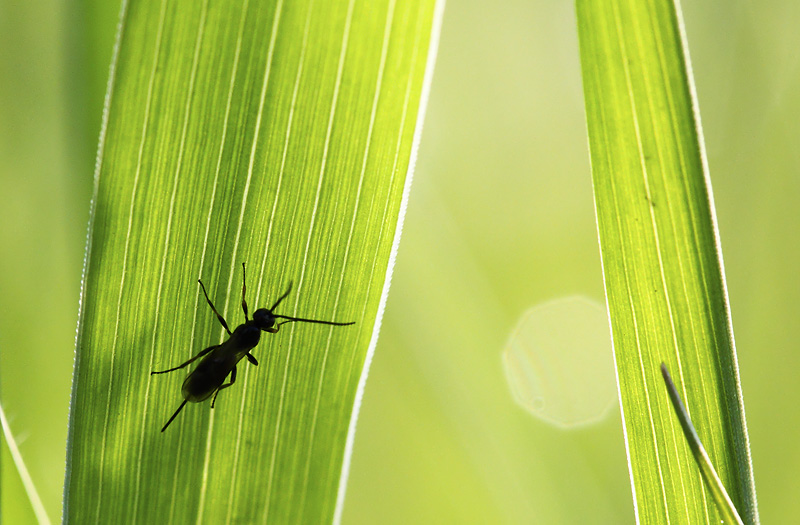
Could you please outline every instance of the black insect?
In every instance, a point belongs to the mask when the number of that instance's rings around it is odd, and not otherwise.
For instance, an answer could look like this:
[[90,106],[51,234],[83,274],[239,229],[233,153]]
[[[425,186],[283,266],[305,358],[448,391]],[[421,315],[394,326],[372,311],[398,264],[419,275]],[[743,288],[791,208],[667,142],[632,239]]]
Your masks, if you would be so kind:
[[[236,379],[236,365],[244,356],[252,364],[257,366],[258,362],[250,352],[259,342],[261,331],[276,333],[281,325],[292,322],[303,322],[339,326],[352,325],[356,322],[343,323],[278,315],[273,312],[291,291],[292,284],[270,309],[262,308],[255,311],[252,319],[248,319],[248,309],[245,299],[246,284],[245,277],[245,264],[243,263],[242,307],[246,323],[239,325],[232,333],[225,320],[210,300],[202,282],[198,280],[207,301],[216,316],[229,335],[228,339],[221,344],[208,347],[187,361],[176,367],[161,371],[153,371],[150,375],[166,373],[181,369],[201,358],[199,365],[186,377],[182,387],[182,393],[185,399],[160,431],[164,432],[188,402],[201,402],[213,396],[211,407],[213,409],[217,395],[223,389],[233,385]],[[229,374],[231,380],[227,383],[223,383]],[[276,319],[286,319],[277,323]]]

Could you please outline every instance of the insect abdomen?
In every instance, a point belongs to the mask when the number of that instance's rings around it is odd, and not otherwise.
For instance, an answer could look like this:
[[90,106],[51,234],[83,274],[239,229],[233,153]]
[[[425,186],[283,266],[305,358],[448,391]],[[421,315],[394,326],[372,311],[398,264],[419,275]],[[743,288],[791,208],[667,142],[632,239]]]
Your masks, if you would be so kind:
[[210,397],[224,381],[230,372],[232,367],[225,363],[230,360],[226,357],[221,358],[214,356],[208,356],[212,358],[208,360],[204,359],[192,373],[188,375],[183,384],[182,391],[185,399],[192,402],[200,402]]

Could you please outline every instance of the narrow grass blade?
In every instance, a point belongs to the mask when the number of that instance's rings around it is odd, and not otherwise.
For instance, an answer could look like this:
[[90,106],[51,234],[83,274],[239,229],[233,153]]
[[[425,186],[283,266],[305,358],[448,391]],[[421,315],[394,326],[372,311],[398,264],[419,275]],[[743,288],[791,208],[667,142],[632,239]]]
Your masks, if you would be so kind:
[[31,504],[32,508],[39,523],[48,525],[51,523],[37,490],[31,478],[15,440],[1,403],[0,405],[0,423],[4,437],[13,460]]
[[597,221],[636,515],[641,523],[712,523],[720,519],[714,502],[707,500],[702,481],[660,388],[659,364],[666,361],[677,373],[689,415],[700,425],[701,438],[737,508],[741,509],[746,524],[758,521],[749,446],[712,195],[680,11],[673,0],[578,0],[576,5]]
[[[357,395],[375,341],[413,160],[412,151],[419,139],[423,92],[431,77],[432,39],[442,6],[434,0],[237,1],[147,0],[124,3],[106,105],[86,259],[70,420],[64,517],[73,523],[326,523],[334,518]],[[357,323],[346,327],[290,323],[274,334],[264,333],[253,352],[259,366],[241,360],[235,384],[221,392],[212,411],[208,402],[188,404],[163,434],[160,429],[182,401],[181,384],[191,368],[153,377],[151,371],[174,367],[227,337],[196,284],[201,278],[216,308],[232,328],[245,321],[242,306],[242,262],[247,262],[247,302],[251,311],[272,305],[292,281],[295,287],[276,312],[287,316]]]
[[701,441],[695,429],[665,364],[661,363],[661,370],[671,401],[682,428],[685,437],[705,482],[715,501],[724,523],[735,523],[744,525],[726,490],[715,470]]

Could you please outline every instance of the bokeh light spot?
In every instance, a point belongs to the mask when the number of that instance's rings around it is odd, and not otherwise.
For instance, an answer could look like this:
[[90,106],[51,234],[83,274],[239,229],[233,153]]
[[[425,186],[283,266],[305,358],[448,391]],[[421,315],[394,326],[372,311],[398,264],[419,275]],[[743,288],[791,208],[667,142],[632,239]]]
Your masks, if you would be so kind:
[[567,428],[596,423],[604,418],[616,402],[616,385],[609,329],[605,308],[597,302],[582,296],[572,296],[540,304],[525,312],[511,334],[503,353],[504,370],[514,400],[534,416],[557,426]]

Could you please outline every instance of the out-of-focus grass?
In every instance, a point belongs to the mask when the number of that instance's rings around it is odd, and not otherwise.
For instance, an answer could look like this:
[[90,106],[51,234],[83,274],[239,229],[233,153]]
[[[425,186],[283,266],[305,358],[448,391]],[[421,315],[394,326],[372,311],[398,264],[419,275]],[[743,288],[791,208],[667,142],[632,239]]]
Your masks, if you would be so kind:
[[[73,3],[49,1],[30,3],[2,2],[0,9],[0,120],[0,244],[0,398],[31,474],[52,520],[56,521],[60,513],[64,467],[67,414],[73,357],[78,294],[94,158],[100,120],[100,103],[94,102],[90,113],[84,104],[87,81],[82,75],[94,65],[75,61],[84,35],[70,24]],[[20,496],[19,477],[3,451],[0,485],[0,519],[5,523],[29,523],[33,518],[27,498]],[[103,45],[103,77],[106,77],[116,16],[107,22],[107,38]],[[105,81],[96,71],[95,77],[104,90]],[[69,117],[74,113],[82,116],[80,122]]]
[[[390,471],[380,460],[382,448],[373,452],[358,447],[380,434],[369,425],[383,422],[382,431],[399,429],[383,411],[382,398],[389,395],[387,384],[403,384],[396,363],[409,353],[416,357],[407,374],[424,373],[427,381],[413,389],[441,393],[432,418],[445,428],[482,404],[470,404],[443,384],[442,377],[467,382],[465,354],[489,354],[483,339],[460,339],[452,356],[435,360],[441,349],[418,334],[442,330],[441,339],[488,330],[495,334],[490,342],[499,347],[521,311],[533,303],[578,290],[600,298],[600,279],[592,217],[583,215],[582,206],[591,206],[586,147],[579,128],[583,114],[572,112],[580,100],[572,8],[545,3],[505,4],[488,15],[478,3],[449,4],[422,150],[385,323],[400,332],[413,327],[407,346],[379,347],[368,386],[356,446],[354,477],[369,479],[371,470]],[[750,433],[761,516],[765,522],[800,516],[800,505],[792,501],[791,491],[797,484],[792,467],[780,461],[800,435],[800,426],[769,420],[779,414],[797,414],[794,397],[783,394],[779,385],[791,384],[795,354],[798,279],[792,268],[797,257],[798,244],[789,242],[799,223],[796,208],[800,162],[790,144],[800,136],[796,120],[798,72],[796,51],[800,42],[792,26],[800,21],[798,8],[783,1],[756,6],[738,2],[683,3],[714,188]],[[390,483],[363,497],[381,500],[384,509],[399,510],[404,497],[466,488],[454,501],[475,503],[466,483],[435,478],[426,488],[411,474],[392,482],[399,487],[388,496]],[[465,249],[453,254],[436,242],[423,244],[421,239],[437,218],[436,209],[452,215]],[[540,497],[580,506],[587,500],[581,492],[564,497],[542,480],[536,487],[536,516],[547,522],[547,504],[537,504]],[[474,314],[470,304],[453,306],[447,298],[460,290],[464,299],[476,294],[476,275],[488,281],[489,295],[498,299],[497,305],[476,300],[482,315]],[[410,271],[420,252],[450,270],[433,284]],[[531,420],[511,430],[528,436],[533,447],[542,447],[544,427]],[[616,492],[623,522],[634,520],[628,488]],[[540,449],[538,454],[565,457],[586,449],[585,442],[569,448],[564,440],[554,451]],[[454,435],[441,446],[451,451],[470,445],[474,434]],[[540,468],[509,449],[506,458],[526,472]],[[392,465],[413,457],[415,446],[393,447]],[[601,453],[623,453],[620,428]],[[408,443],[418,444],[428,426],[420,423],[417,433],[405,428]],[[428,319],[406,324],[407,315],[421,304]],[[477,267],[476,274],[458,277],[465,256]],[[503,435],[501,426],[487,425],[486,434]],[[351,501],[367,482],[351,485]],[[447,328],[448,317],[459,323],[458,329]],[[421,248],[443,252],[439,259]],[[465,453],[464,465],[478,462]],[[481,376],[500,374],[488,367]]]
[[[602,507],[597,522],[622,523],[633,520],[619,416],[578,432],[555,431],[515,406],[502,378],[501,350],[524,309],[555,297],[578,293],[603,301],[593,210],[572,2],[501,2],[488,11],[483,1],[467,0],[447,4],[437,67],[407,218],[381,336],[367,385],[356,440],[343,523],[446,521],[564,522],[596,504]],[[748,420],[761,516],[765,523],[790,521],[800,515],[797,443],[800,432],[800,407],[790,389],[800,363],[795,347],[800,335],[800,285],[795,267],[800,254],[797,242],[800,159],[796,153],[800,123],[794,116],[800,113],[800,5],[792,0],[757,2],[715,0],[683,3],[714,189]],[[85,132],[93,143],[79,150],[68,141],[65,105],[73,105],[62,80],[75,74],[72,52],[64,49],[65,25],[76,24],[59,3],[2,4],[1,24],[0,187],[5,203],[0,212],[0,391],[13,428],[52,518],[59,513],[78,285],[97,132]],[[2,456],[1,504],[4,523],[28,523],[33,517],[13,485],[16,474]],[[80,65],[102,84],[91,91],[104,93],[108,59]],[[116,7],[107,25],[108,55],[116,21]],[[587,477],[580,490],[569,490],[574,473]],[[99,114],[85,116],[87,125],[99,126]]]

